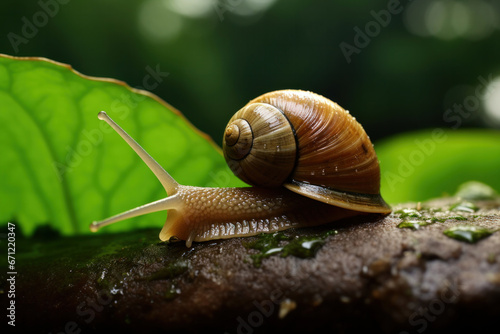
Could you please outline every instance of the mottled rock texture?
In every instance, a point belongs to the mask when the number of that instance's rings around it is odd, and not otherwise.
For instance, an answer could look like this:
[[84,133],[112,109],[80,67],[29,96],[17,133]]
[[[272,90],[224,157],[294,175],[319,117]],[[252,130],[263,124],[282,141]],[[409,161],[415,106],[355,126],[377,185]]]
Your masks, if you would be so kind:
[[[263,259],[259,267],[252,255],[262,252],[249,247],[262,237],[239,238],[194,244],[190,249],[183,243],[159,243],[158,230],[144,230],[121,234],[100,234],[80,237],[18,240],[17,261],[16,302],[17,307],[16,330],[59,333],[134,331],[148,333],[168,331],[177,332],[205,332],[213,330],[223,333],[299,332],[308,331],[388,333],[406,331],[411,333],[454,332],[466,330],[498,332],[497,326],[500,315],[500,231],[475,243],[459,241],[446,236],[442,232],[454,226],[465,225],[481,226],[492,231],[500,228],[500,200],[473,202],[479,208],[476,212],[447,211],[458,199],[450,198],[424,203],[422,211],[400,211],[407,208],[416,209],[416,204],[398,205],[390,216],[360,216],[316,228],[291,230],[281,233],[274,239],[279,247],[288,244],[300,235],[316,238],[321,246],[314,256],[303,258],[292,255],[283,258],[283,251]],[[402,221],[417,221],[430,223],[417,229],[397,228]],[[0,274],[4,292],[0,298],[6,300],[6,268]],[[324,234],[333,229],[338,233]]]

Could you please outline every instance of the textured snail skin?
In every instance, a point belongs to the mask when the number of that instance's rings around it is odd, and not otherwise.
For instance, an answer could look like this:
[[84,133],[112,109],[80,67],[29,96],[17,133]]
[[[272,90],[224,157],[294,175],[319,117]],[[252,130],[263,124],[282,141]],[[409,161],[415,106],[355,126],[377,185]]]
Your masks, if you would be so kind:
[[358,212],[344,209],[306,198],[283,188],[262,188],[258,187],[236,188],[208,188],[185,186],[179,186],[176,195],[181,203],[176,210],[170,211],[167,221],[160,234],[160,239],[165,242],[173,237],[186,241],[186,246],[190,246],[192,241],[202,241],[255,235],[261,233],[270,233],[294,227],[299,227],[320,225],[331,221],[360,214]]

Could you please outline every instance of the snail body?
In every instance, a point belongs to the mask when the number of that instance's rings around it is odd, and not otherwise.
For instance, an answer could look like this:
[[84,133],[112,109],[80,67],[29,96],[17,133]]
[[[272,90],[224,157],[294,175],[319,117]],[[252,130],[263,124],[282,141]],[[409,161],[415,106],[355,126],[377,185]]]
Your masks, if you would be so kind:
[[169,210],[167,220],[160,234],[161,241],[176,239],[185,240],[188,248],[192,242],[269,233],[293,227],[313,226],[364,213],[388,214],[392,211],[379,194],[380,180],[379,163],[372,145],[361,125],[346,111],[334,102],[314,93],[294,90],[284,90],[265,94],[251,101],[233,116],[226,127],[223,140],[223,150],[226,161],[235,174],[254,187],[236,188],[208,188],[180,185],[122,129],[103,112],[99,113],[99,118],[108,122],[136,152],[156,175],[166,190],[168,197],[92,224],[91,230],[125,219],[152,212],[163,210]]

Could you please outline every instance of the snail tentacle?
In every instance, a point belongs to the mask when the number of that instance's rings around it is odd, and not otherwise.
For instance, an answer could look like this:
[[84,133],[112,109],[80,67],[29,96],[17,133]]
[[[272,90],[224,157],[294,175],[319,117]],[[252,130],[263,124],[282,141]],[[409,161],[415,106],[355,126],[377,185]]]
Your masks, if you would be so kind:
[[116,123],[103,111],[98,114],[98,118],[105,121],[120,135],[148,166],[162,184],[166,191],[171,196],[141,206],[116,215],[101,221],[94,221],[90,226],[90,230],[95,232],[101,227],[130,218],[159,211],[170,210],[179,210],[182,206],[182,201],[180,197],[176,195],[180,186],[138,143],[124,130]]
[[152,171],[161,183],[168,194],[170,195],[175,193],[179,184],[166,172],[164,168],[160,165],[126,132],[116,123],[103,111],[98,113],[98,118],[107,122],[129,145],[133,149]]
[[91,231],[95,232],[102,227],[108,225],[127,219],[146,214],[160,211],[171,210],[179,210],[182,206],[182,201],[179,196],[173,195],[166,198],[161,199],[121,213],[101,221],[94,221],[90,226]]

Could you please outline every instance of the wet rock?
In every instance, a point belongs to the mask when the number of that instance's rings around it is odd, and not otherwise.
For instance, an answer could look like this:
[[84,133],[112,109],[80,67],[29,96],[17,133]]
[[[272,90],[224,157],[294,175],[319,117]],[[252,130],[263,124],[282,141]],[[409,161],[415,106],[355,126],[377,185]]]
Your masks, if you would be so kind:
[[[317,330],[339,332],[444,332],[495,329],[500,311],[500,231],[500,200],[474,201],[477,211],[447,211],[458,202],[454,197],[417,205],[413,203],[397,206],[389,217],[361,216],[315,228],[290,230],[273,235],[195,243],[189,249],[182,243],[159,243],[157,230],[144,230],[120,234],[106,234],[66,238],[17,240],[16,329],[26,331],[65,333],[120,331],[151,333],[167,331],[176,332],[203,332],[215,330],[221,333],[254,333],[284,331],[297,332]],[[458,225],[472,225],[491,230],[492,234],[471,244],[445,235],[444,231]],[[1,281],[4,286],[0,299],[7,300],[6,269],[2,268]],[[410,219],[421,223],[417,229],[397,226]]]

